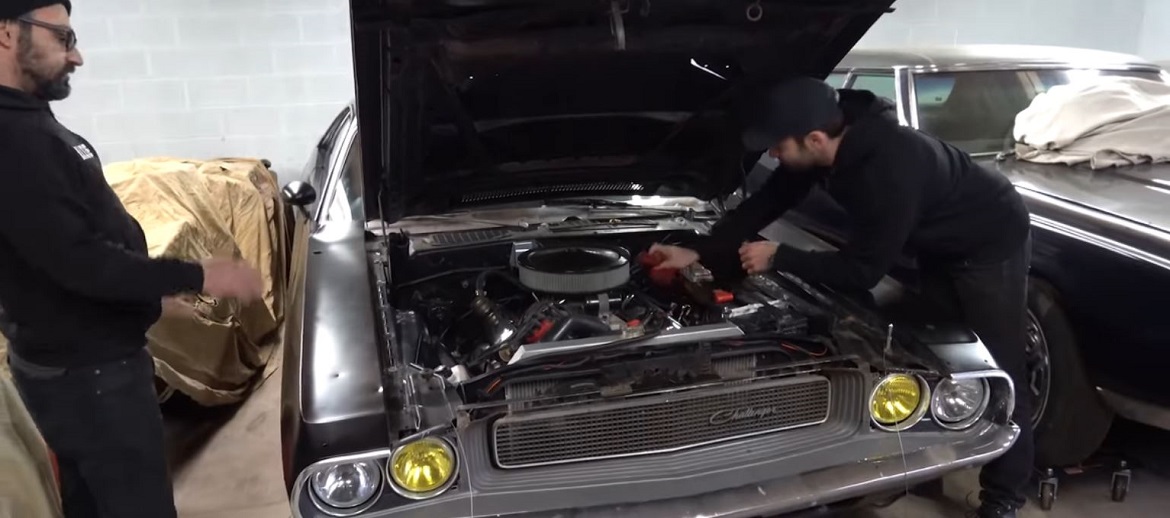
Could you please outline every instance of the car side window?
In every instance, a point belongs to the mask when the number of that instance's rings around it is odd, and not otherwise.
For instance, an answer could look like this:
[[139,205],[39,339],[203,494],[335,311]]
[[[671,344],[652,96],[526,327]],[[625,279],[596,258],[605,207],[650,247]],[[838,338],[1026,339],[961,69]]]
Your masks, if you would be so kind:
[[1013,126],[1016,114],[1027,107],[1038,92],[1022,71],[970,71],[966,72],[921,74],[915,78],[915,88],[920,128],[970,153],[989,153],[1002,151]]
[[858,90],[867,90],[872,92],[876,95],[890,100],[893,102],[897,102],[894,76],[891,74],[869,74],[863,73],[855,76],[850,88]]
[[828,76],[825,80],[826,83],[833,87],[838,89],[843,88],[845,81],[847,77],[847,73],[841,72],[839,73],[833,73]]

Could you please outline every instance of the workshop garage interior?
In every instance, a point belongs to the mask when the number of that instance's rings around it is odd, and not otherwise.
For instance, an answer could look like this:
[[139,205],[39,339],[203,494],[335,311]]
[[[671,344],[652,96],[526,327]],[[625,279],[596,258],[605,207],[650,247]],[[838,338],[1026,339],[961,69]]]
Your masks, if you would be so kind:
[[1170,497],[1170,318],[1170,0],[0,0],[0,518],[265,518],[610,517],[1075,518],[1164,516]]

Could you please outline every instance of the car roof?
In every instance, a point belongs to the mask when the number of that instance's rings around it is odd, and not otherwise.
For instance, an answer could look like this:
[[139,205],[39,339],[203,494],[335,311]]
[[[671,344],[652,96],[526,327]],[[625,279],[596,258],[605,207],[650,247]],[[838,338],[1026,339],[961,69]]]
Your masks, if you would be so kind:
[[1025,45],[994,45],[988,44],[929,47],[855,48],[836,66],[837,70],[857,68],[885,68],[900,66],[937,70],[976,68],[1006,68],[1063,65],[1109,69],[1158,69],[1158,65],[1135,55],[1097,50],[1068,47]]

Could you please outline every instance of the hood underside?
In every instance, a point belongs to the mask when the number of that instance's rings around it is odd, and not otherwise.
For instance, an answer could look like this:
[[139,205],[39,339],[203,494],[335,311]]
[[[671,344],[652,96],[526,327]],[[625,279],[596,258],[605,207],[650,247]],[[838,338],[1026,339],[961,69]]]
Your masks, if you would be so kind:
[[599,0],[351,0],[358,114],[367,199],[379,192],[379,203],[367,203],[369,216],[392,222],[406,216],[438,213],[460,205],[525,198],[606,194],[687,195],[708,198],[729,192],[742,180],[745,159],[735,115],[747,90],[790,74],[824,78],[894,0],[627,0],[610,2]]

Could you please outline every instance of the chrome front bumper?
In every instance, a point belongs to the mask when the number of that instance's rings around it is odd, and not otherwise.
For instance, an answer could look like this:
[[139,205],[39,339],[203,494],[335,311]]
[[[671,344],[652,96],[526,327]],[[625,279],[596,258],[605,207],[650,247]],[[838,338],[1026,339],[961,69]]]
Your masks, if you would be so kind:
[[[391,509],[372,509],[358,516],[364,517],[398,517],[417,518],[439,516],[463,517],[498,516],[598,518],[620,516],[663,518],[735,517],[752,518],[800,511],[868,495],[899,491],[921,482],[935,479],[954,471],[987,463],[1005,452],[1013,445],[1019,434],[1018,425],[987,425],[982,431],[953,442],[936,443],[907,453],[881,456],[778,477],[743,486],[635,503],[561,509],[531,512],[533,499],[547,501],[553,499],[564,501],[555,491],[517,492],[510,495],[496,495],[495,503],[466,493],[445,495],[432,500],[411,502]],[[295,517],[327,517],[300,498],[294,498],[293,513]],[[718,472],[706,476],[723,478]],[[711,486],[718,485],[713,477]]]

